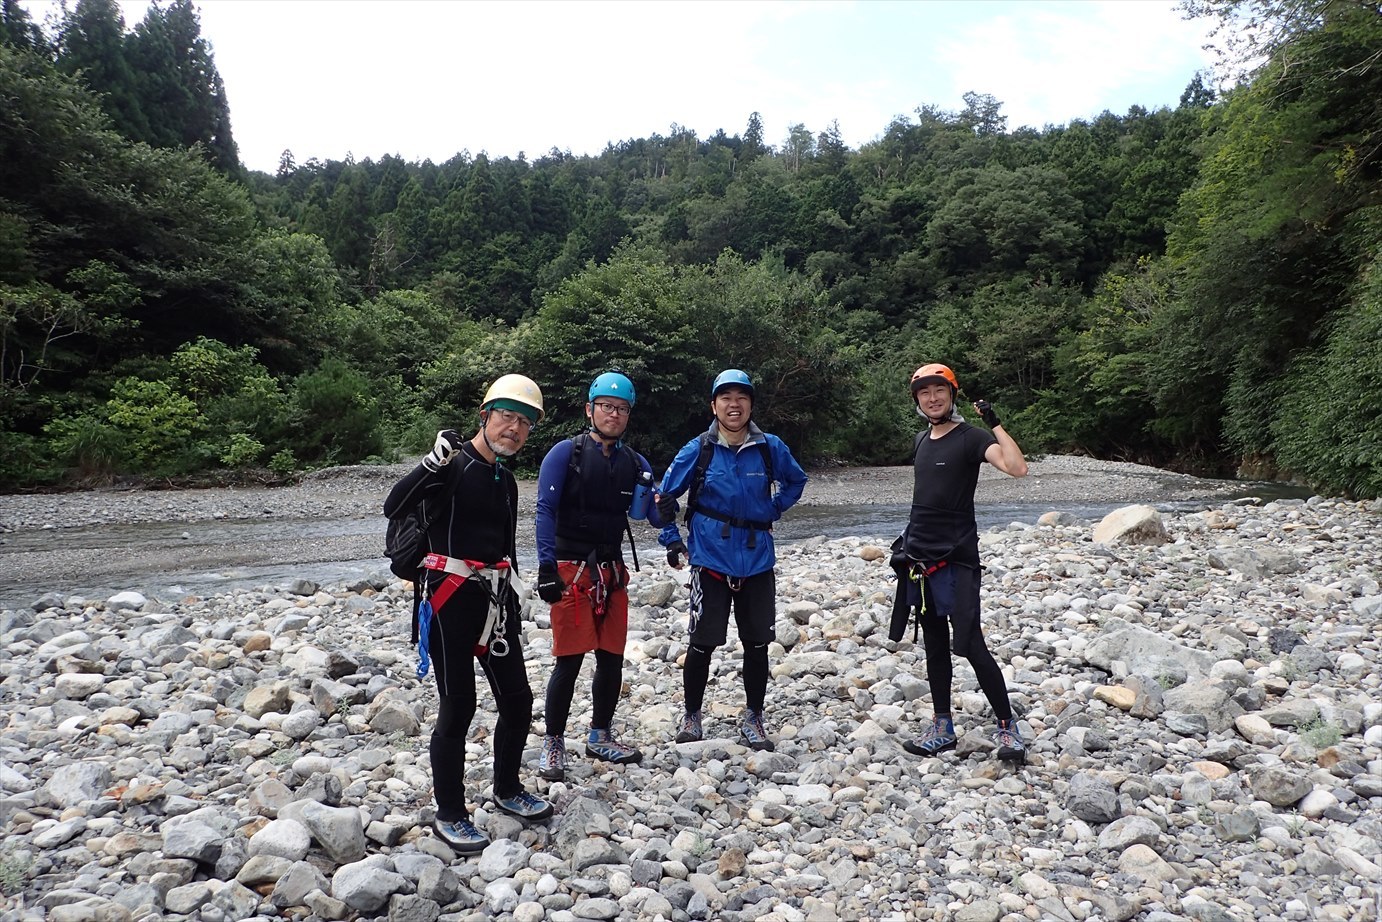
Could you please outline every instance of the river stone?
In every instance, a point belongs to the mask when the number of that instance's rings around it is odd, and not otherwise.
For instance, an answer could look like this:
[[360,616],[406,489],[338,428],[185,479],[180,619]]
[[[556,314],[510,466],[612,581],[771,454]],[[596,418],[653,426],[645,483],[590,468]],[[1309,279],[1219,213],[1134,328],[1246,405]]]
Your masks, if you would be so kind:
[[74,762],[54,770],[50,779],[44,788],[47,797],[58,806],[63,808],[86,804],[99,798],[113,784],[113,777],[108,765],[93,761]]
[[249,842],[249,852],[250,856],[261,855],[271,855],[281,857],[294,862],[303,860],[311,846],[311,834],[303,824],[294,820],[280,818],[269,822],[251,836]]
[[483,851],[479,861],[479,874],[486,881],[490,882],[504,878],[512,877],[519,869],[527,866],[531,853],[530,849],[514,840],[501,838],[495,841]]
[[165,824],[162,830],[164,856],[175,858],[185,858],[202,863],[214,863],[219,855],[224,837],[221,832],[204,823],[194,821]]
[[331,895],[351,908],[363,912],[372,912],[382,908],[393,894],[404,891],[408,886],[407,881],[400,875],[366,858],[365,860],[340,866],[331,877]]
[[1071,779],[1067,797],[1066,809],[1082,820],[1094,823],[1109,823],[1120,815],[1117,792],[1107,780],[1088,773],[1079,773]]
[[1139,844],[1151,847],[1156,845],[1161,836],[1161,829],[1154,821],[1142,816],[1124,816],[1113,821],[1099,833],[1098,843],[1101,848],[1121,852],[1132,845]]
[[1170,541],[1160,514],[1154,507],[1146,505],[1132,505],[1115,510],[1107,514],[1093,530],[1093,540],[1098,544],[1114,545],[1119,544],[1148,545],[1159,545]]
[[388,922],[434,922],[441,915],[441,907],[436,903],[419,895],[395,893],[389,899]]
[[246,714],[257,719],[271,712],[278,713],[286,712],[289,706],[290,685],[284,681],[278,681],[267,685],[256,686],[250,690],[245,699],[242,708]]
[[302,809],[302,823],[331,859],[340,864],[346,864],[364,857],[366,850],[366,843],[361,813],[354,807],[332,807],[316,802],[308,802]]
[[1313,785],[1307,778],[1301,777],[1283,768],[1267,768],[1254,773],[1251,778],[1250,786],[1254,796],[1275,806],[1284,808],[1293,806],[1313,789]]
[[1176,871],[1153,850],[1148,845],[1134,844],[1120,854],[1118,865],[1120,871],[1153,885],[1168,882],[1175,879]]
[[107,607],[112,610],[128,609],[137,611],[143,609],[148,601],[146,597],[137,591],[122,591],[110,597],[106,603]]

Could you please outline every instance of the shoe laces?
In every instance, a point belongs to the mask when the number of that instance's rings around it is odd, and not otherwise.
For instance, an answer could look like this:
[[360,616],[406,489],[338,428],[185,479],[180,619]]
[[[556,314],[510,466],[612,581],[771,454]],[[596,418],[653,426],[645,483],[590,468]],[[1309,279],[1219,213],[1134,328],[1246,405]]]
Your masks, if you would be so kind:
[[553,766],[560,766],[564,761],[566,749],[564,739],[557,736],[545,736],[543,746],[542,757],[546,764]]
[[504,799],[504,803],[508,805],[521,808],[524,812],[536,812],[546,805],[544,802],[539,800],[536,796],[525,790],[523,790],[512,796]]
[[681,728],[684,731],[690,731],[698,734],[701,732],[702,724],[701,711],[686,714],[683,718]]
[[447,838],[451,838],[459,842],[484,840],[486,838],[469,819],[451,821],[438,821],[438,825]]
[[994,734],[994,738],[1000,746],[1011,748],[1024,748],[1024,746],[1019,729],[1014,721],[999,721],[997,729]]
[[767,734],[765,729],[761,712],[755,711],[748,711],[744,719],[743,726],[746,737],[752,741],[759,742],[767,739]]

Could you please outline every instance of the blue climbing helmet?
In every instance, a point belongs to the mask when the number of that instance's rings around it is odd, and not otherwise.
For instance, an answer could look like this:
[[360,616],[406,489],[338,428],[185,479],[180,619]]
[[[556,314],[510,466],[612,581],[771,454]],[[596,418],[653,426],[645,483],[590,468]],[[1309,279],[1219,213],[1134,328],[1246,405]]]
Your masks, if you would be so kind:
[[633,382],[627,377],[621,373],[612,371],[603,373],[596,377],[590,386],[588,394],[588,402],[593,402],[600,397],[610,397],[619,398],[627,401],[631,408],[636,403],[636,396]]
[[712,386],[711,399],[715,398],[722,389],[731,386],[737,386],[747,390],[752,399],[755,392],[750,378],[746,372],[738,369],[728,369],[721,372],[716,378]]

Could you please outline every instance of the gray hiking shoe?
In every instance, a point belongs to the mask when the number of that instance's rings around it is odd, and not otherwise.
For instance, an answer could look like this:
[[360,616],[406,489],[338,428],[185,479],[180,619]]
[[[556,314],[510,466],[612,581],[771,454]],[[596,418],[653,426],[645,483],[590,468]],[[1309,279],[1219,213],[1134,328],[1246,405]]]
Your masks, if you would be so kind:
[[699,710],[684,715],[678,732],[675,737],[675,743],[685,743],[703,740],[702,716]]
[[771,751],[775,749],[775,744],[768,736],[764,724],[762,711],[746,710],[740,728],[741,739],[751,748],[760,751]]
[[638,763],[644,755],[637,748],[617,740],[610,729],[590,729],[585,753],[590,757],[617,764]]
[[437,820],[433,822],[433,832],[443,842],[459,854],[472,855],[481,853],[490,844],[490,840],[472,824],[468,818],[452,821]]
[[911,754],[923,756],[932,756],[957,747],[957,741],[952,718],[948,715],[937,715],[931,724],[920,737],[903,741],[903,748]]
[[1018,726],[1016,720],[999,721],[993,736],[997,747],[997,758],[1003,761],[1018,763],[1024,763],[1026,756],[1026,748]]
[[566,765],[566,752],[565,741],[563,737],[551,735],[546,735],[539,755],[538,766],[540,777],[550,781],[564,781]]
[[495,805],[501,810],[523,820],[534,821],[548,818],[554,813],[554,807],[550,802],[525,790],[521,790],[516,794],[506,798],[495,798]]

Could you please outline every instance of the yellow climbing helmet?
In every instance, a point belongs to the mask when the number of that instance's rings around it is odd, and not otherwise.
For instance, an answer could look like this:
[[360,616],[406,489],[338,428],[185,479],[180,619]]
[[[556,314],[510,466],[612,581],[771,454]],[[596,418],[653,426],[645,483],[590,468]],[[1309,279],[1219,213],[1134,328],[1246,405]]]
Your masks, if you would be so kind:
[[530,418],[535,425],[541,422],[545,414],[542,393],[536,383],[528,377],[518,374],[506,374],[494,381],[487,390],[481,406],[481,410],[488,410],[495,407],[522,412]]

